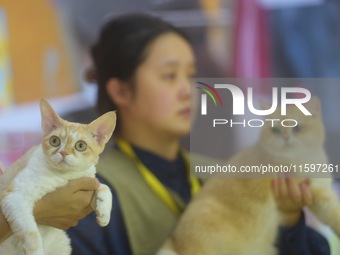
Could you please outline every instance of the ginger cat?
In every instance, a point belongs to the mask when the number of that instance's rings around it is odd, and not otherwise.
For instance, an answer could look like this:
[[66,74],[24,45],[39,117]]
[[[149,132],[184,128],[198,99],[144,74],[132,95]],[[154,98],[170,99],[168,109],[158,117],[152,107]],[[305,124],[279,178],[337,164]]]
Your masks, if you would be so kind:
[[[46,194],[53,191],[57,188],[66,185],[69,180],[84,177],[94,177],[99,156],[111,136],[116,124],[116,112],[108,112],[87,125],[68,122],[60,118],[46,100],[41,99],[40,106],[42,119],[43,137],[42,143],[32,148],[20,159],[11,166],[0,178],[0,203],[1,209],[12,229],[13,235],[0,244],[0,255],[71,255],[70,240],[64,231],[52,227],[37,225],[33,215],[34,204]],[[97,221],[100,226],[105,226],[109,223],[112,204],[112,195],[110,189],[102,183],[96,192],[96,207]]]
[[[264,179],[258,172],[257,178],[243,178],[233,179],[224,177],[209,179],[200,192],[192,201],[180,219],[174,231],[156,255],[252,255],[273,255],[278,253],[274,244],[278,233],[278,229],[282,219],[273,196],[272,181],[277,175],[267,174]],[[280,116],[279,111],[272,114],[271,119],[294,119],[300,123],[295,127],[282,127],[281,124],[271,127],[271,123],[267,123],[262,129],[258,142],[253,146],[231,158],[227,163],[238,167],[264,164],[279,165],[322,163],[327,163],[327,158],[323,147],[325,136],[322,120],[319,100],[313,97],[305,106],[309,109],[313,116],[305,116],[295,106],[287,107],[287,116]],[[309,209],[324,223],[332,227],[336,234],[340,237],[340,207],[336,194],[332,191],[330,174],[327,178],[310,178],[310,187],[313,197],[313,202]],[[299,177],[297,173],[294,177]]]

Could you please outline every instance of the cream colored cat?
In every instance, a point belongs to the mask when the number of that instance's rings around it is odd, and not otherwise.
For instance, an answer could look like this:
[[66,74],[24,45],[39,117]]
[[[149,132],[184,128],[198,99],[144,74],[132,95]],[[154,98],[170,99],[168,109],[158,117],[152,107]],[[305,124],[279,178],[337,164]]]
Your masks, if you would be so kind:
[[[274,245],[281,219],[280,214],[273,196],[272,187],[272,178],[277,177],[269,174],[264,178],[245,178],[241,179],[221,178],[209,179],[200,192],[193,200],[185,211],[173,233],[157,255],[270,255],[278,254]],[[321,118],[320,103],[316,98],[312,98],[310,102],[305,105],[312,113],[312,117],[305,116],[295,107],[289,107],[287,115],[284,119],[296,119],[300,125],[293,128],[286,128],[278,125],[273,128],[269,122],[263,129],[258,142],[252,147],[238,154],[230,159],[229,163],[238,167],[246,165],[282,165],[313,163],[327,163],[327,158],[323,146],[325,135]],[[331,226],[340,237],[340,207],[335,194],[331,188],[331,178],[310,178],[310,188],[313,195],[313,204],[309,207],[319,219],[326,224]],[[275,113],[270,118],[283,119],[280,115]]]
[[[116,124],[116,116],[115,112],[106,113],[88,125],[68,122],[60,118],[46,100],[41,100],[40,105],[42,120],[42,126],[44,133],[43,140],[41,144],[33,148],[14,164],[14,171],[8,170],[0,177],[0,205],[3,213],[11,227],[14,234],[0,245],[0,255],[67,255],[71,254],[70,240],[64,231],[46,226],[37,225],[33,215],[33,209],[35,202],[41,198],[47,193],[51,192],[57,188],[65,185],[70,180],[82,177],[94,177],[96,170],[95,166],[104,147],[111,136]],[[96,207],[97,221],[100,226],[105,226],[109,223],[112,203],[112,196],[109,188],[102,183],[96,192]]]

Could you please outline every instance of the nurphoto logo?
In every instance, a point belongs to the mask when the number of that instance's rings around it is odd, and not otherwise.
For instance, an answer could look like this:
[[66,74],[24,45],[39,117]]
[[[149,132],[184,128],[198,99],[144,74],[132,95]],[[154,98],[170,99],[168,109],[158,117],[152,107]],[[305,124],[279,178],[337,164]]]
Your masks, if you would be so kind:
[[[254,105],[254,97],[253,88],[248,87],[245,95],[243,91],[238,86],[230,84],[217,84],[211,85],[201,82],[196,82],[201,85],[196,87],[203,92],[201,95],[201,110],[200,112],[201,116],[208,115],[209,111],[213,113],[214,109],[208,109],[207,95],[210,97],[216,108],[217,100],[222,107],[222,100],[221,96],[224,93],[231,93],[233,103],[232,106],[232,115],[239,116],[245,115],[245,106],[249,111],[249,112],[257,116],[267,116],[273,113],[280,107],[281,112],[281,116],[286,116],[287,112],[287,105],[293,105],[299,109],[304,115],[308,116],[312,115],[304,105],[306,103],[311,99],[311,92],[307,89],[299,87],[272,87],[272,101],[268,109],[256,109]],[[213,126],[229,124],[231,126],[240,125],[252,127],[262,127],[265,122],[271,122],[273,127],[276,122],[280,122],[283,127],[293,127],[299,124],[295,119],[285,119],[281,120],[277,119],[251,119],[246,122],[246,119],[236,122],[231,119],[213,118]],[[292,98],[288,96],[294,94],[298,94],[299,98]],[[279,106],[279,96],[280,94],[281,102]]]

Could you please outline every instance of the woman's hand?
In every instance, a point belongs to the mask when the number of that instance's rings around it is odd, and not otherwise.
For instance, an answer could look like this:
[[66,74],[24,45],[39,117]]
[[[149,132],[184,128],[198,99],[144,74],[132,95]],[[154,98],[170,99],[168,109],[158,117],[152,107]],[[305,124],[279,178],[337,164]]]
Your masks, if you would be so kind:
[[94,191],[98,188],[100,183],[96,178],[81,178],[70,181],[67,185],[45,195],[42,199],[38,201],[34,209],[34,215],[38,224],[50,226],[65,230],[72,226],[77,225],[78,221],[93,211],[93,206],[90,205],[95,193]]
[[297,224],[301,216],[302,208],[307,205],[311,205],[313,200],[312,198],[312,194],[309,188],[309,180],[303,180],[303,181],[291,178],[279,178],[273,180],[273,192],[278,208],[281,213],[283,221],[282,223],[284,226],[291,227]]

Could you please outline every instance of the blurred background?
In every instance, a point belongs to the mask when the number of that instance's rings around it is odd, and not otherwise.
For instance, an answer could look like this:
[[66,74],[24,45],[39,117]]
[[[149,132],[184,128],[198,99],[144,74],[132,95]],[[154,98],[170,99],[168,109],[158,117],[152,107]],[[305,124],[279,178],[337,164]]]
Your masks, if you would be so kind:
[[[69,120],[87,123],[95,118],[96,86],[85,80],[84,73],[92,65],[88,55],[89,48],[96,39],[100,27],[107,20],[120,14],[132,12],[145,12],[158,16],[184,29],[192,39],[197,58],[198,70],[197,77],[211,78],[216,77],[261,78],[267,77],[296,78],[304,77],[327,78],[340,78],[340,0],[334,0],[28,0],[22,1],[0,0],[0,159],[6,167],[19,157],[32,145],[40,142],[40,113],[38,103],[41,97],[47,98],[59,114]],[[312,92],[320,98],[323,105],[327,135],[326,149],[331,159],[339,159],[340,143],[340,86],[311,87]],[[227,133],[230,144],[230,155],[254,142],[254,135],[247,133]],[[334,236],[329,235],[334,255],[339,253]],[[265,97],[269,90],[265,85],[259,85],[257,91]],[[183,145],[188,146],[188,138],[183,140]]]

